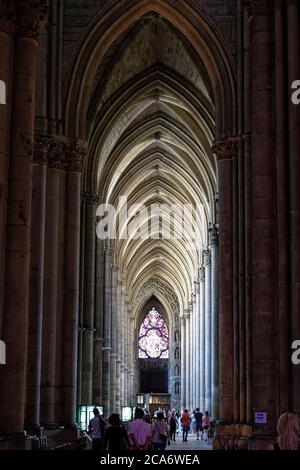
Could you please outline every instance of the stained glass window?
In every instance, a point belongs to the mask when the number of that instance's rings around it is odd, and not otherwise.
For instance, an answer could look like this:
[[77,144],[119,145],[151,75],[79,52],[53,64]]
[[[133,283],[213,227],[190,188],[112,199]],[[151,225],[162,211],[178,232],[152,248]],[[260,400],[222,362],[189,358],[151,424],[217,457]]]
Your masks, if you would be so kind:
[[141,325],[139,335],[139,358],[169,358],[169,340],[168,329],[165,321],[158,311],[153,307],[148,313],[145,318]]

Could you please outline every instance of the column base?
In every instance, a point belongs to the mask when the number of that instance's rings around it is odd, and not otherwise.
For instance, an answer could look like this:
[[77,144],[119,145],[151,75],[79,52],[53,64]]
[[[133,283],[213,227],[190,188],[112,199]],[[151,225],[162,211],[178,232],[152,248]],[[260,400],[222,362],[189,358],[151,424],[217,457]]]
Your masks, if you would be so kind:
[[3,435],[5,434],[0,434],[0,451],[5,450],[9,451],[22,450],[31,450],[31,439],[24,433],[13,433],[15,434],[11,434]]
[[274,434],[259,434],[254,432],[249,438],[248,441],[248,449],[251,450],[267,450],[269,446],[273,444],[276,440],[276,435]]
[[47,437],[48,444],[48,448],[66,448],[67,450],[72,449],[77,449],[79,443],[80,437],[80,431],[77,425],[72,425],[68,426],[60,426],[48,428],[44,428],[43,435]]
[[215,435],[213,439],[213,450],[247,450],[249,447],[249,438],[252,433],[252,426],[248,424],[234,423],[216,423],[215,428]]

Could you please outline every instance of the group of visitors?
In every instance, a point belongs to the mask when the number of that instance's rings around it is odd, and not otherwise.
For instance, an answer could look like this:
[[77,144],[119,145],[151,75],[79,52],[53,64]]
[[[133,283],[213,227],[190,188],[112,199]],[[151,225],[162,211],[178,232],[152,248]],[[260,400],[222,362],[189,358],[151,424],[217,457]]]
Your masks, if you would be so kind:
[[144,410],[136,407],[134,420],[128,423],[128,430],[122,422],[119,414],[112,414],[107,422],[101,417],[97,408],[94,408],[94,415],[89,424],[89,434],[92,441],[92,448],[97,451],[104,450],[104,451],[117,452],[121,450],[164,450],[169,442],[169,433],[170,429],[168,423],[164,421],[164,413],[157,413],[157,418],[155,422],[151,424],[144,419]]
[[208,442],[208,434],[210,426],[210,418],[208,410],[205,413],[203,417],[203,414],[198,407],[193,412],[191,416],[186,408],[184,411],[181,418],[182,430],[182,437],[183,441],[187,442],[188,434],[192,425],[193,432],[196,434],[196,439],[199,440],[199,437],[202,441],[203,437],[205,441]]
[[[128,430],[121,421],[120,415],[115,413],[106,421],[101,417],[97,408],[94,408],[94,417],[89,424],[89,434],[92,441],[93,450],[102,451],[117,452],[121,450],[147,450],[152,449],[158,451],[164,451],[171,440],[175,441],[175,437],[178,430],[178,419],[177,412],[174,411],[166,418],[163,412],[159,411],[155,420],[151,423],[142,408],[136,408],[134,420],[128,423]],[[280,416],[277,425],[277,429],[278,437],[275,443],[269,446],[269,450],[296,450],[300,448],[300,427],[298,415],[292,411],[285,411]],[[189,411],[186,408],[181,415],[180,419],[183,441],[187,442],[188,434],[192,425],[197,440],[202,439],[208,443],[208,433],[210,426],[210,419],[208,410],[203,415],[197,407],[190,417]]]

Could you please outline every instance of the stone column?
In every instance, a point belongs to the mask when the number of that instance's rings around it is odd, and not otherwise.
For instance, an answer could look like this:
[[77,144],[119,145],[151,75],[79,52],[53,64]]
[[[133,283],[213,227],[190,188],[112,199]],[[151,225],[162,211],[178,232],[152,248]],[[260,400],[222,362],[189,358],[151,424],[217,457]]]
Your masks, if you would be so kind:
[[273,123],[274,117],[273,98],[273,2],[262,0],[256,5],[255,18],[250,27],[251,37],[251,85],[252,91],[251,102],[252,124],[251,145],[252,181],[252,309],[253,329],[252,333],[253,359],[253,382],[252,386],[253,406],[252,412],[259,411],[267,412],[268,424],[255,426],[256,432],[266,434],[273,433],[276,425],[277,417],[276,398],[277,392],[277,385],[276,372],[277,368],[276,351],[275,309],[276,297],[275,266],[274,262],[276,253],[274,236],[275,230],[274,210],[275,206],[274,183],[275,178],[274,169],[274,132]]
[[103,402],[105,415],[108,416],[110,415],[110,387],[111,365],[110,358],[111,360],[111,326],[112,304],[112,250],[110,247],[106,247],[104,255],[104,336],[103,359]]
[[231,423],[233,419],[234,402],[233,395],[233,341],[234,337],[233,332],[233,264],[232,260],[233,254],[233,228],[232,224],[233,216],[232,189],[232,160],[233,156],[238,150],[238,145],[236,141],[231,138],[212,147],[218,158],[219,186],[219,396],[223,398],[219,402],[219,418],[224,423]]
[[190,353],[190,313],[189,309],[186,309],[185,312],[185,371],[186,369],[185,382],[186,389],[185,396],[185,405],[189,410],[190,406]]
[[201,354],[200,356],[201,340],[200,314],[200,283],[198,280],[195,284],[196,298],[196,308],[195,313],[196,317],[195,328],[196,332],[195,337],[195,407],[200,407],[200,390],[201,386],[200,367],[200,362]]
[[98,196],[92,193],[84,193],[85,222],[84,251],[84,272],[83,287],[84,291],[83,296],[83,326],[84,330],[83,337],[82,364],[82,403],[87,404],[92,404],[93,377],[93,352],[94,346],[93,342],[94,336],[94,321],[95,299],[95,269],[96,247],[96,211]]
[[125,406],[125,337],[124,333],[125,323],[125,293],[122,284],[121,295],[121,321],[120,319],[121,326],[121,342],[120,340],[121,345],[120,360],[121,358],[120,371],[121,375],[120,390],[121,390],[120,395],[121,406]]
[[35,141],[32,180],[32,213],[31,236],[30,271],[29,312],[28,335],[28,348],[30,352],[27,357],[26,403],[25,418],[25,423],[26,427],[38,427],[40,422],[40,395],[41,373],[42,345],[43,294],[44,286],[44,257],[45,235],[46,193],[46,175],[47,155],[49,148],[49,138],[36,137]]
[[0,106],[1,110],[0,117],[0,183],[1,190],[0,197],[0,338],[2,338],[1,330],[2,326],[3,303],[4,283],[5,253],[6,225],[7,198],[8,184],[8,173],[10,134],[11,97],[13,72],[13,39],[12,35],[14,31],[13,15],[11,9],[15,6],[10,2],[5,2],[5,5],[1,5],[0,18],[0,42],[1,46],[0,67],[0,78],[5,84],[5,104],[1,102]]
[[[31,203],[32,189],[31,185],[36,81],[36,70],[39,24],[40,19],[45,12],[41,2],[35,1],[20,1],[17,5],[17,22],[14,43],[14,50],[13,63],[14,69],[11,108],[13,112],[11,119],[11,131],[9,173],[9,179],[7,197],[7,211],[4,303],[2,323],[2,340],[6,343],[7,361],[5,368],[1,368],[0,375],[0,382],[6,385],[0,389],[0,427],[7,433],[24,431],[26,358],[29,286]],[[2,38],[7,47],[11,44],[10,39]],[[6,55],[1,53],[1,61]]]
[[117,356],[116,361],[116,412],[119,413],[121,412],[121,362],[122,364],[121,355],[121,343],[122,327],[121,322],[122,316],[121,311],[122,313],[122,295],[121,282],[118,278],[117,287],[117,311],[116,334],[116,352]]
[[48,161],[46,191],[45,246],[44,267],[44,284],[48,288],[44,288],[43,303],[43,323],[42,346],[42,364],[41,387],[41,423],[46,424],[55,423],[55,383],[56,363],[57,359],[56,350],[57,344],[56,340],[57,322],[58,292],[59,257],[58,250],[59,244],[60,222],[59,212],[60,208],[60,188],[61,176],[64,172],[64,164],[62,146],[60,140],[52,139],[50,149],[48,153]]
[[190,381],[190,397],[189,406],[191,410],[191,412],[193,411],[194,403],[193,397],[194,391],[194,375],[193,377],[194,369],[194,331],[194,308],[193,301],[189,301],[191,302],[188,302],[190,315],[190,328],[189,347],[190,351],[189,356],[189,364],[188,362]]
[[199,368],[200,378],[199,384],[200,388],[200,409],[203,413],[205,406],[205,269],[203,266],[199,268],[200,292],[199,300],[200,304],[200,333],[199,344],[200,352],[199,350],[200,358],[200,364]]
[[192,405],[191,407],[193,411],[196,406],[196,349],[197,341],[196,334],[197,336],[196,321],[196,317],[197,313],[196,306],[196,282],[194,282],[194,291],[192,295],[191,309],[192,315],[192,326],[191,337],[192,349],[191,354],[192,352],[191,359],[191,377],[192,401]]
[[[289,150],[290,154],[289,165],[290,217],[290,233],[291,241],[290,245],[291,249],[290,257],[291,263],[291,272],[290,276],[291,290],[291,328],[293,339],[300,339],[300,317],[299,313],[300,307],[300,255],[299,251],[300,227],[300,198],[299,181],[298,177],[300,168],[299,160],[300,148],[300,117],[299,106],[292,103],[291,99],[289,99]],[[287,11],[288,69],[288,83],[289,89],[295,80],[300,80],[300,21],[299,17],[300,13],[300,9],[299,2],[292,0],[288,0]],[[291,406],[299,415],[300,411],[300,405],[299,401],[300,391],[300,367],[296,365],[292,365],[292,395]]]
[[205,277],[205,410],[208,410],[211,415],[211,371],[212,367],[211,342],[211,281],[211,254],[210,250],[206,250],[203,254],[204,254]]
[[94,325],[95,329],[94,344],[93,373],[93,403],[100,405],[103,405],[102,385],[102,368],[103,366],[102,357],[103,337],[104,333],[103,329],[104,309],[104,241],[97,238],[96,241],[96,281],[95,304],[95,310]]
[[181,407],[183,410],[186,406],[186,348],[185,344],[186,338],[185,325],[186,325],[184,316],[180,316],[181,326],[181,346],[180,351],[181,349]]
[[214,418],[218,418],[219,411],[218,408],[218,390],[219,368],[219,362],[218,357],[219,353],[218,348],[219,339],[218,334],[218,231],[214,226],[209,233],[209,246],[211,254],[211,416]]
[[117,303],[118,273],[118,268],[115,264],[112,267],[112,316],[111,339],[111,376],[110,378],[111,382],[110,386],[111,392],[110,404],[111,408],[111,412],[116,412],[116,392],[117,370],[117,355],[116,351],[117,335]]
[[75,139],[66,145],[65,152],[66,184],[66,196],[65,235],[64,278],[64,302],[63,325],[63,346],[62,350],[63,354],[62,395],[62,422],[67,425],[74,426],[76,422],[76,400],[77,366],[78,334],[79,300],[79,277],[80,255],[80,206],[81,184],[81,174],[83,162],[86,154],[86,143]]

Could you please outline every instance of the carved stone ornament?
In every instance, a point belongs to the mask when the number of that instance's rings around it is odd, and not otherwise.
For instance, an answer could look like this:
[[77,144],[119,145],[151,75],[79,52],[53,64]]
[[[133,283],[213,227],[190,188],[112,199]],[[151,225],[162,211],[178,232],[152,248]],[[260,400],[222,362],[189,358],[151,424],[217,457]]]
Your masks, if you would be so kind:
[[145,283],[141,289],[133,299],[132,305],[134,310],[135,314],[137,313],[139,308],[141,308],[143,303],[150,297],[148,296],[156,293],[160,293],[167,302],[174,315],[179,315],[180,308],[179,303],[177,296],[173,290],[165,283],[161,280],[157,278],[151,278]]
[[83,162],[86,154],[86,143],[77,139],[69,139],[64,136],[35,136],[34,151],[34,164],[47,164],[49,168],[71,171],[80,172],[82,171]]
[[35,136],[34,146],[33,157],[33,164],[46,165],[48,161],[47,158],[50,147],[50,140],[48,137],[40,136]]
[[217,157],[219,161],[226,160],[230,160],[234,158],[237,158],[238,152],[238,140],[236,139],[227,139],[227,140],[217,143],[212,147],[212,152],[216,154]]
[[266,15],[270,14],[273,10],[274,3],[273,0],[242,0],[242,6],[247,9],[248,17],[248,22],[251,23],[254,21],[256,15]]
[[82,172],[84,161],[87,151],[87,146],[86,142],[79,140],[81,139],[74,138],[69,142],[65,145],[64,149],[65,157],[65,168],[67,171],[78,172]]
[[208,233],[209,235],[209,246],[214,247],[214,246],[218,246],[218,231],[216,227],[211,227],[213,228],[210,228]]
[[15,0],[16,4],[17,17],[16,24],[16,35],[20,37],[26,37],[34,39],[39,41],[40,29],[40,24],[42,20],[47,13],[48,9],[48,0]]

